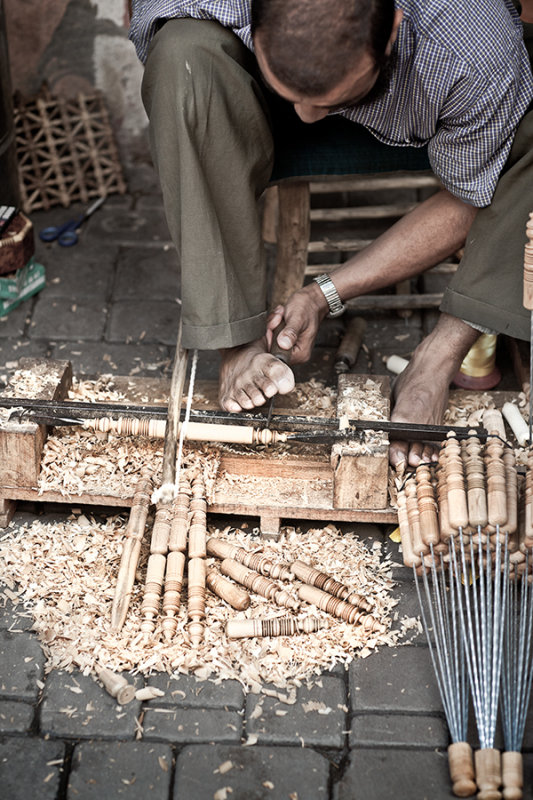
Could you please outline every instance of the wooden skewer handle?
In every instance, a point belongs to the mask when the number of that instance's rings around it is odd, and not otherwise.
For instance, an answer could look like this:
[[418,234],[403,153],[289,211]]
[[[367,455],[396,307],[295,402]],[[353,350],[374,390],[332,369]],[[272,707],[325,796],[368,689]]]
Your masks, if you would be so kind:
[[130,702],[135,696],[135,687],[129,684],[127,680],[123,676],[118,674],[107,668],[96,665],[96,671],[97,675],[106,690],[111,696],[115,698],[120,705],[124,705]]
[[493,748],[479,749],[475,753],[476,780],[478,785],[478,800],[501,800],[502,795],[499,789],[502,780],[501,767],[501,752]]
[[243,589],[233,584],[218,574],[213,568],[207,571],[206,584],[211,591],[230,605],[237,610],[242,611],[246,609],[250,606],[251,599],[249,594]]
[[523,758],[520,752],[507,751],[502,753],[502,778],[503,794],[504,800],[522,800],[524,779],[523,772]]
[[309,585],[315,586],[332,595],[340,598],[344,600],[349,599],[349,602],[368,612],[372,612],[372,607],[370,603],[360,595],[355,593],[348,587],[327,574],[316,569],[300,560],[297,560],[291,563],[291,570],[297,578]]
[[301,633],[310,633],[328,627],[328,621],[313,616],[309,616],[302,620],[288,617],[269,619],[229,619],[226,625],[226,633],[229,638],[267,637],[295,635]]
[[337,372],[347,371],[352,368],[356,361],[363,340],[367,325],[366,320],[361,317],[353,317],[349,322],[345,333],[337,350],[334,361]]
[[278,344],[277,340],[280,333],[286,326],[285,320],[282,320],[280,324],[276,327],[272,333],[272,338],[270,350],[270,353],[286,364],[290,364],[292,353],[292,346],[289,350],[281,348]]
[[315,587],[304,584],[299,588],[299,598],[311,604],[316,606],[327,613],[329,613],[352,624],[360,624],[366,631],[373,632],[383,632],[384,626],[372,615],[364,614],[358,607],[340,599],[334,597]]
[[448,757],[450,777],[452,782],[453,792],[457,797],[469,797],[475,794],[477,788],[475,777],[473,754],[471,746],[466,742],[459,742],[451,744],[448,748]]

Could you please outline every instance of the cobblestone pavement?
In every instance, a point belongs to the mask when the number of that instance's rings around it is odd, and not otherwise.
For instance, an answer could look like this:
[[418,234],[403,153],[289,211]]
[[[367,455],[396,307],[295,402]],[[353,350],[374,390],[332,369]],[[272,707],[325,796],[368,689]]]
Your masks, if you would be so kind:
[[[90,677],[58,671],[45,674],[43,655],[29,617],[19,616],[8,601],[0,612],[0,796],[6,800],[114,800],[225,800],[386,800],[390,798],[441,800],[451,797],[446,755],[449,739],[425,640],[420,636],[404,647],[384,648],[372,656],[323,675],[318,686],[299,689],[296,704],[282,707],[276,697],[263,698],[260,717],[253,713],[259,697],[245,694],[235,680],[216,685],[185,676],[174,679],[158,674],[149,683],[165,690],[164,696],[143,704],[135,700],[122,708]],[[47,288],[0,321],[0,386],[23,355],[70,358],[76,375],[168,375],[179,318],[178,272],[151,169],[142,167],[130,182],[129,195],[110,198],[84,228],[78,245],[72,249],[37,244],[37,258],[47,269]],[[360,356],[359,371],[382,370],[382,354],[411,351],[422,335],[427,320],[416,314],[406,321],[397,318],[369,320],[366,342],[369,352]],[[397,618],[418,614],[414,584],[407,569],[396,568]],[[307,374],[330,358],[339,323],[334,321],[321,335],[319,352]],[[531,713],[525,742],[526,796],[533,799],[533,717]],[[74,210],[57,209],[32,215],[36,230],[71,216]],[[400,560],[385,527],[360,526],[361,535],[381,539],[384,550]],[[12,524],[19,526],[42,511],[38,506],[20,505]],[[217,357],[205,353],[199,358],[204,377],[215,376]],[[311,698],[333,709],[329,716],[303,710]],[[143,738],[137,739],[137,721],[143,713]],[[250,733],[258,737],[255,746],[242,745]],[[226,762],[233,764],[229,772],[219,768]]]

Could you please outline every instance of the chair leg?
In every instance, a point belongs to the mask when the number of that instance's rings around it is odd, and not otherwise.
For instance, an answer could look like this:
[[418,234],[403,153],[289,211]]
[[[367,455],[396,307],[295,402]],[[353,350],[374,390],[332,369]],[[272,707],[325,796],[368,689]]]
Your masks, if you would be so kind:
[[310,193],[308,180],[280,184],[278,188],[279,202],[279,210],[277,244],[277,257],[272,298],[272,307],[285,302],[292,293],[303,286],[305,272],[307,264],[307,255],[310,232]]

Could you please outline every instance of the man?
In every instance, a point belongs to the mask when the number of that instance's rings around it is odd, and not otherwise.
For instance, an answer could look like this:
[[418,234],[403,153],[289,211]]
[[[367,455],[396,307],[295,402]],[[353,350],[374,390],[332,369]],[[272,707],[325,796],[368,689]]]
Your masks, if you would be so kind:
[[[533,115],[526,113],[533,96],[533,83],[519,19],[510,0],[455,0],[446,4],[421,0],[252,0],[251,29],[249,1],[152,0],[134,5],[131,35],[146,66],[142,94],[149,117],[152,152],[159,172],[170,231],[182,260],[183,346],[221,349],[220,403],[229,411],[254,408],[276,393],[288,393],[295,385],[291,369],[268,353],[272,330],[283,321],[278,346],[292,350],[292,363],[308,359],[318,326],[333,304],[417,274],[450,255],[468,239],[464,261],[445,298],[444,313],[433,333],[422,342],[397,387],[393,419],[440,422],[449,383],[481,329],[501,330],[527,339],[528,327],[518,291],[528,205],[527,189],[531,184]],[[445,187],[331,275],[329,284],[312,283],[294,294],[269,320],[266,335],[265,278],[256,201],[268,182],[274,156],[266,94],[269,88],[289,102],[303,121],[312,123],[335,112],[363,125],[387,145],[428,145],[429,161]],[[392,444],[391,459],[394,464],[408,457],[413,466],[431,453],[421,445]]]

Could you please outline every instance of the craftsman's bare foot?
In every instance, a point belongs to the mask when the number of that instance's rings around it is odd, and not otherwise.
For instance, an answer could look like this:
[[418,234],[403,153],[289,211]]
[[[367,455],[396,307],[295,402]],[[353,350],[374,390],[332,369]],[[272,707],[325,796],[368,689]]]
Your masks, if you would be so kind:
[[219,401],[222,408],[230,412],[249,410],[262,405],[270,398],[277,394],[288,394],[295,386],[293,371],[283,362],[268,352],[266,337],[259,340],[246,345],[221,351],[222,359],[219,382]]
[[[469,349],[479,336],[479,332],[460,320],[443,313],[435,329],[417,348],[407,368],[397,378],[393,387],[393,397],[394,405],[390,420],[398,422],[414,422],[433,425],[442,424],[443,416],[447,406],[449,386]],[[403,461],[416,468],[420,463],[437,460],[438,452],[433,445],[418,442],[410,444],[399,441],[391,441],[389,452],[389,459],[392,466],[397,468]]]

